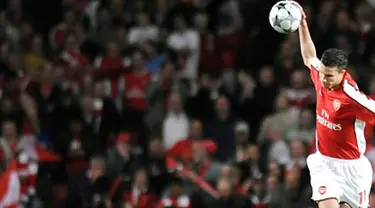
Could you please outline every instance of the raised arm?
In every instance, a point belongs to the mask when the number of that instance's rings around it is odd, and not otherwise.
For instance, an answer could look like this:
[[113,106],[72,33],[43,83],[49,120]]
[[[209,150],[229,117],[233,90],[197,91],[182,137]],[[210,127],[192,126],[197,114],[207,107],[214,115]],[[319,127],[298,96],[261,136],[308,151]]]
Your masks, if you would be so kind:
[[309,31],[308,25],[306,20],[306,16],[304,12],[302,7],[297,3],[296,4],[300,7],[302,14],[302,18],[301,23],[299,29],[299,36],[301,53],[304,63],[307,67],[311,68],[313,59],[317,58],[316,57],[316,50]]

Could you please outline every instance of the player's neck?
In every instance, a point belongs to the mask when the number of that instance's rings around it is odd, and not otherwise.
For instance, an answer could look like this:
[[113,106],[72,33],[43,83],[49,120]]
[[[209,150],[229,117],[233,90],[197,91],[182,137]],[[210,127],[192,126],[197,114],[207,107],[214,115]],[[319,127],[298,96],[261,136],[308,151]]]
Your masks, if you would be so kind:
[[334,86],[330,88],[328,88],[328,90],[333,91],[335,91],[341,89],[341,82],[338,84],[337,84]]
[[342,83],[344,79],[344,75],[342,75],[337,84],[336,84],[332,87],[327,89],[333,91],[340,90],[342,87]]

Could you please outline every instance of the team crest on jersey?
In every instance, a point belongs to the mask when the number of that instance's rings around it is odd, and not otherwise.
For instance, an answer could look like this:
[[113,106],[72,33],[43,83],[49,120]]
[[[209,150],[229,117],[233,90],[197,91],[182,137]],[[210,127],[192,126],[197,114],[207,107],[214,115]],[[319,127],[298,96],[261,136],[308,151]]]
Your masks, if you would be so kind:
[[324,195],[326,193],[327,187],[325,186],[320,186],[318,189],[319,194]]
[[336,112],[337,111],[339,110],[341,106],[341,102],[339,100],[335,99],[333,102],[333,108]]

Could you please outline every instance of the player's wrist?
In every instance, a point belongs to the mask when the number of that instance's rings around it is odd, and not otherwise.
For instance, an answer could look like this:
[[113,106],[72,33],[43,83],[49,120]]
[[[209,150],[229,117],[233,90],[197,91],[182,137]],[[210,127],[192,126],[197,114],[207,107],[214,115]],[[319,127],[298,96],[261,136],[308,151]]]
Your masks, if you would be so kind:
[[305,28],[307,29],[308,27],[307,21],[304,19],[302,19],[300,25],[300,27]]

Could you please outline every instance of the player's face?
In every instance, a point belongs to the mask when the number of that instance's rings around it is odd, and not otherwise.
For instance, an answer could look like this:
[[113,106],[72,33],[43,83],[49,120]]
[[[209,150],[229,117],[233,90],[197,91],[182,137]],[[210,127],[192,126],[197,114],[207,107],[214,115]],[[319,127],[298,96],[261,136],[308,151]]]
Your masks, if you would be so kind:
[[322,66],[319,72],[320,78],[321,84],[322,82],[323,87],[330,89],[334,89],[339,85],[341,81],[343,76],[344,70],[340,70],[336,67],[328,67]]

